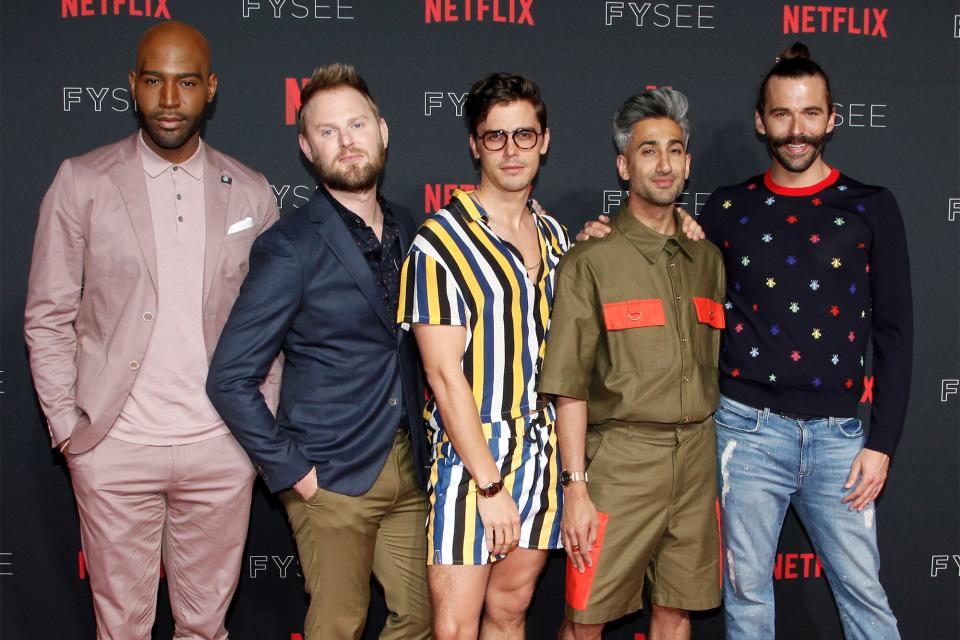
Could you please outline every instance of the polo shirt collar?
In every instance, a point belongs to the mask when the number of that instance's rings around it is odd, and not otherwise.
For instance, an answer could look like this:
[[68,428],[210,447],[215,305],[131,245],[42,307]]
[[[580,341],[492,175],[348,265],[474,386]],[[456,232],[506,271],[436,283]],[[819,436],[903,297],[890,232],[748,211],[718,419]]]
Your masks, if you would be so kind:
[[673,213],[677,230],[673,236],[661,235],[637,220],[629,210],[627,203],[623,203],[614,220],[614,225],[638,250],[651,264],[655,263],[662,252],[666,251],[671,256],[679,247],[692,261],[693,255],[690,245],[691,241],[682,232],[679,217],[675,209]]
[[[144,170],[151,178],[155,178],[175,165],[161,157],[146,144],[143,138],[144,133],[142,128],[137,140]],[[198,147],[194,154],[186,161],[177,165],[193,178],[199,180],[203,178],[204,152],[204,144],[201,138]]]

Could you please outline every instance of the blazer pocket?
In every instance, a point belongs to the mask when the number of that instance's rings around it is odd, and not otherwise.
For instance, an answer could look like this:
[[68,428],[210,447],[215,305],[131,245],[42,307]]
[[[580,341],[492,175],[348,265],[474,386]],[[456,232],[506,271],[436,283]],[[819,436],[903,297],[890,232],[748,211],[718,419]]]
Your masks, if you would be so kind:
[[232,224],[228,227],[226,235],[228,236],[234,235],[243,231],[254,227],[254,220],[252,216],[247,216]]
[[288,417],[292,422],[332,426],[350,425],[355,421],[359,412],[359,404],[337,404],[302,402],[295,402],[288,413]]
[[252,242],[256,237],[255,233],[256,229],[252,226],[250,226],[238,231],[225,235],[223,241],[226,243],[232,243],[245,241],[252,244]]
[[614,302],[603,304],[604,323],[607,330],[606,336],[613,368],[617,372],[648,371],[666,368],[665,325],[665,314],[662,302],[658,297],[653,299],[638,299]]

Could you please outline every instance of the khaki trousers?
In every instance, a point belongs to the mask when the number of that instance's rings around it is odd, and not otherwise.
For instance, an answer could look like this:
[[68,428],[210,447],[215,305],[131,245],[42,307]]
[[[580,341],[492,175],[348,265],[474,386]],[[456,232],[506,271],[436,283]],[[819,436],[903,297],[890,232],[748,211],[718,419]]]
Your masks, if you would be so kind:
[[430,638],[431,615],[426,577],[426,535],[427,500],[416,480],[409,434],[404,430],[399,432],[382,471],[369,491],[361,496],[348,496],[320,489],[307,502],[291,489],[280,494],[296,539],[306,590],[310,597],[305,626],[306,640],[342,640],[360,638],[364,628],[370,596],[370,578],[371,572],[384,588],[388,616],[380,638],[384,640],[413,640]]
[[154,622],[161,558],[165,569],[176,639],[221,640],[228,637],[223,621],[238,582],[248,525],[254,470],[248,458],[231,434],[187,445],[153,446],[130,443],[107,436],[92,450],[67,457],[79,512],[82,546],[88,568],[96,618],[98,640],[149,640]]

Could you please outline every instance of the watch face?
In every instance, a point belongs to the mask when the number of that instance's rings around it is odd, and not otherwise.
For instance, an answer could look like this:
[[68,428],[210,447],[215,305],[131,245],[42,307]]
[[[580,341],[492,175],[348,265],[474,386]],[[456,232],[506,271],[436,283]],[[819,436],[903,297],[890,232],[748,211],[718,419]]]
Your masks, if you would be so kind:
[[572,474],[566,470],[561,471],[560,478],[559,477],[560,484],[564,487],[568,486],[572,480]]
[[500,492],[504,485],[502,477],[499,481],[484,487],[478,487],[477,491],[479,495],[485,498],[489,498],[495,496]]

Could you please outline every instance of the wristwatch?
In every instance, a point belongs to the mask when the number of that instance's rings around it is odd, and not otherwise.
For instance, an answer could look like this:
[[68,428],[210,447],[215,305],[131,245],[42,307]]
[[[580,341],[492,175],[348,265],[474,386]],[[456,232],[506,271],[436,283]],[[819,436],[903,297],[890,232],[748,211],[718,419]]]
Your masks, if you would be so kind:
[[588,482],[588,476],[586,471],[580,471],[572,472],[565,470],[563,470],[560,475],[559,481],[562,487],[566,487],[573,482]]
[[498,481],[492,482],[482,487],[478,486],[477,493],[484,498],[491,498],[498,494],[503,489],[504,483],[502,476]]

